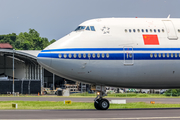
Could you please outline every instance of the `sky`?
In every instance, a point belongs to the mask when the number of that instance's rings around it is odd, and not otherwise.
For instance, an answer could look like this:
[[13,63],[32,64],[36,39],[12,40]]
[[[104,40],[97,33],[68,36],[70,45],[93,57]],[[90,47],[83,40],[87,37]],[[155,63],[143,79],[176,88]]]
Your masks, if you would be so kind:
[[171,18],[180,18],[180,0],[0,0],[0,35],[5,34],[14,33],[18,34],[21,32],[29,32],[29,28],[34,29],[39,33],[41,37],[45,37],[50,40],[55,39],[57,40],[66,35],[72,31],[81,23],[87,20],[96,18],[121,17],[125,17],[132,18],[136,17],[143,18],[167,18],[170,13]]

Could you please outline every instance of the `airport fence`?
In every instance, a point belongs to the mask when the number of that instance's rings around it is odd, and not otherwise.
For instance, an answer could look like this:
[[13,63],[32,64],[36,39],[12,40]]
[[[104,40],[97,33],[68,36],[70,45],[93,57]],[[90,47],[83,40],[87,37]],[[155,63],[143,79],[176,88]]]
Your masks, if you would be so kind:
[[[20,81],[15,81],[14,84],[14,92],[18,92],[21,94],[38,94],[38,91],[40,94],[41,90],[41,85],[39,80],[18,80]],[[0,84],[0,94],[4,94],[11,93],[13,92],[13,81],[2,81],[1,79]]]

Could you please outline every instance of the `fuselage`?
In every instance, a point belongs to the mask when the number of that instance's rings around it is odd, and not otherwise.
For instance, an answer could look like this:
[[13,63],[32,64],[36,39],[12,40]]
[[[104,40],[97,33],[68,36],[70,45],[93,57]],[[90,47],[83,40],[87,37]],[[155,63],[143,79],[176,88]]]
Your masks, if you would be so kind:
[[99,19],[95,19],[86,21],[79,25],[77,29],[64,37],[58,40],[43,50],[38,54],[38,61],[43,67],[59,76],[72,80],[84,82],[99,85],[120,87],[137,88],[176,88],[180,87],[180,66],[179,68],[180,60],[180,19],[156,18],[103,18]]

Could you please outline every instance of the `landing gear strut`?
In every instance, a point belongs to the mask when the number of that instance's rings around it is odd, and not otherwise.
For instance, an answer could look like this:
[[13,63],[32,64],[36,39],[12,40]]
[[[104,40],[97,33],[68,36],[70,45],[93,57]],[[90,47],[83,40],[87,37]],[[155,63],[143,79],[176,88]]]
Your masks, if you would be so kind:
[[101,92],[97,92],[97,96],[94,101],[94,107],[98,110],[107,110],[109,107],[109,101],[108,100],[103,98],[105,96],[106,96],[105,92],[103,91],[99,91]]

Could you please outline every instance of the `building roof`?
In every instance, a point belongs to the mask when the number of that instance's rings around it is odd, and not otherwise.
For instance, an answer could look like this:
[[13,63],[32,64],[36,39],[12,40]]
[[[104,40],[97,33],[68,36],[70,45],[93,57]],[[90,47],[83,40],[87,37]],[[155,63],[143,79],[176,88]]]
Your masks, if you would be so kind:
[[13,52],[14,53],[14,57],[27,62],[33,62],[34,64],[38,64],[37,61],[37,56],[39,52],[40,54],[41,50],[19,50],[5,49],[0,49],[0,56],[5,55],[11,57],[13,56]]
[[18,52],[22,52],[22,53],[31,55],[35,57],[37,57],[37,55],[42,51],[40,50],[15,50]]
[[8,43],[0,43],[0,49],[13,49],[13,47]]

